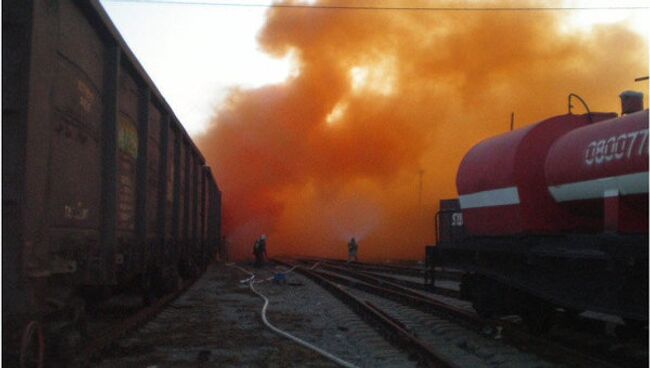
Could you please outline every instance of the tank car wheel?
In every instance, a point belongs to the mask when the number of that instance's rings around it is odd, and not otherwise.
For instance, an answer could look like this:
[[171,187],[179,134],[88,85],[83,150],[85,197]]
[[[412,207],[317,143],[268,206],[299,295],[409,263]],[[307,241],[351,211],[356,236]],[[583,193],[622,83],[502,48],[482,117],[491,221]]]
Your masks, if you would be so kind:
[[[472,292],[473,294],[472,287],[473,283],[472,282],[474,278],[472,274],[465,273],[461,276],[460,287],[460,298],[463,300],[471,301],[472,299]],[[435,285],[432,283],[433,288],[435,289]]]
[[[643,310],[647,316],[648,306],[648,286],[647,265],[639,263],[633,268],[632,272],[628,275],[624,285],[620,293],[619,301],[620,305],[628,307],[632,310]],[[646,336],[648,331],[644,329],[648,326],[648,321],[622,317],[625,324],[616,329],[616,334],[622,338],[634,338],[640,336]]]
[[39,322],[35,321],[30,321],[24,329],[21,342],[20,359],[20,368],[26,368],[35,367],[40,368],[44,368],[45,350],[45,340],[42,328]]
[[494,316],[494,310],[493,303],[489,295],[486,293],[477,292],[472,299],[472,306],[473,308],[481,318],[487,319]]
[[472,306],[481,318],[491,318],[499,314],[502,310],[501,299],[502,289],[498,283],[486,277],[475,275],[464,280],[467,293],[471,296]]
[[616,336],[623,340],[627,340],[641,338],[647,338],[648,333],[646,328],[648,327],[647,321],[633,320],[634,319],[623,318],[625,324],[620,326],[616,326],[615,332]]
[[563,323],[565,323],[570,326],[578,326],[580,323],[580,314],[584,312],[581,310],[569,308],[564,308],[564,312],[562,315],[562,319]]

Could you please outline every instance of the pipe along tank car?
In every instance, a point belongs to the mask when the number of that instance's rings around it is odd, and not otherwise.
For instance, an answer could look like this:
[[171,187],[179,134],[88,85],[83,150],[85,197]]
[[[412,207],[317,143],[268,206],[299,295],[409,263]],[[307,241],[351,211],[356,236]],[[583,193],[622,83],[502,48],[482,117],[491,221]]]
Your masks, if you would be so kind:
[[518,313],[533,330],[541,332],[549,328],[554,311],[562,309],[571,316],[588,310],[618,316],[635,328],[647,326],[648,316],[648,110],[643,110],[643,93],[628,91],[621,94],[623,114],[603,113],[571,114],[571,99],[574,95],[569,95],[569,112],[480,142],[466,154],[458,169],[457,180],[458,199],[443,200],[436,218],[437,246],[427,248],[427,264],[460,269],[464,274],[461,284],[461,295],[472,302],[475,310],[484,318]]
[[176,288],[181,279],[195,277],[213,257],[219,246],[221,221],[221,194],[209,167],[167,103],[128,47],[97,0],[4,0],[2,4],[3,15],[2,208],[3,213],[2,270],[3,363],[15,367],[24,344],[37,344],[36,349],[50,354],[58,349],[63,331],[83,331],[78,323],[85,307],[112,293],[129,288],[139,290],[145,300]]

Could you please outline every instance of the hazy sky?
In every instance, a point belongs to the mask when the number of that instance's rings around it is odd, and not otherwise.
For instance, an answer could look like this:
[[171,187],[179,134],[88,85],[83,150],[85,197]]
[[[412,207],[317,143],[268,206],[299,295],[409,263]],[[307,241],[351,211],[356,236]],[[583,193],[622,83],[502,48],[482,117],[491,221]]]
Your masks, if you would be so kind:
[[[102,0],[103,5],[128,44],[191,135],[202,132],[216,106],[226,97],[229,88],[234,86],[251,87],[282,81],[289,73],[290,61],[272,58],[259,51],[256,42],[256,35],[264,21],[267,7],[213,6],[122,2]],[[271,1],[255,0],[255,4],[265,4]],[[237,0],[238,4],[248,2]]]
[[[147,2],[120,0],[100,0],[130,47],[191,135],[202,134],[217,106],[227,97],[229,89],[236,86],[247,88],[280,82],[293,72],[291,58],[276,59],[264,53],[259,49],[256,37],[265,20],[268,6],[273,0],[203,0],[190,4],[177,4],[181,2],[193,3],[189,0],[176,0],[174,4],[164,4],[160,2]],[[631,27],[647,36],[648,11],[610,10],[574,11],[574,24],[567,24],[567,32],[588,31],[593,24],[620,22],[627,22]],[[580,6],[603,7],[648,6],[647,0],[617,0],[555,1],[541,0],[538,6]],[[211,3],[217,5],[203,5],[195,3]],[[489,4],[481,1],[473,1],[479,4]]]

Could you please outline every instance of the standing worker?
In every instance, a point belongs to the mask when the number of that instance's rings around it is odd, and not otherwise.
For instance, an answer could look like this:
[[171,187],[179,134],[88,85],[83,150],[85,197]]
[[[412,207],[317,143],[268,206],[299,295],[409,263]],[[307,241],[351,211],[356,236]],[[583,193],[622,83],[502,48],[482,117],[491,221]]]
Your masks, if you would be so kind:
[[253,250],[253,254],[255,255],[255,267],[259,268],[263,266],[265,257],[266,257],[266,235],[263,234],[255,243]]
[[354,237],[353,237],[348,244],[348,254],[349,252],[348,262],[351,262],[352,260],[357,261],[357,255],[358,245]]

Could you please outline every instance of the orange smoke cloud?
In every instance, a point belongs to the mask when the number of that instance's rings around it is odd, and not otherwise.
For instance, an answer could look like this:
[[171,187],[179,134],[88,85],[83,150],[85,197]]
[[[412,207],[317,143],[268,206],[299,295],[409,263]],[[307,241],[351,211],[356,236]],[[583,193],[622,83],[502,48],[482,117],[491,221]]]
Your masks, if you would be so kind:
[[[424,245],[433,242],[435,213],[439,199],[456,196],[454,175],[465,152],[482,139],[509,130],[511,110],[516,113],[516,127],[566,112],[566,97],[569,92],[579,93],[594,110],[618,111],[617,94],[626,89],[640,89],[632,80],[648,71],[648,45],[623,25],[600,26],[589,33],[567,34],[561,29],[571,12],[473,11],[469,12],[271,8],[258,40],[265,51],[280,57],[292,52],[298,62],[298,71],[283,84],[248,90],[234,90],[226,104],[219,109],[207,133],[197,142],[215,171],[223,196],[224,231],[231,245],[231,255],[237,258],[249,257],[254,239],[263,233],[269,235],[269,253],[346,257],[346,241],[353,236],[360,240],[360,259],[422,259]],[[404,6],[431,5],[406,1]],[[373,1],[363,5],[379,6],[381,2]]]

